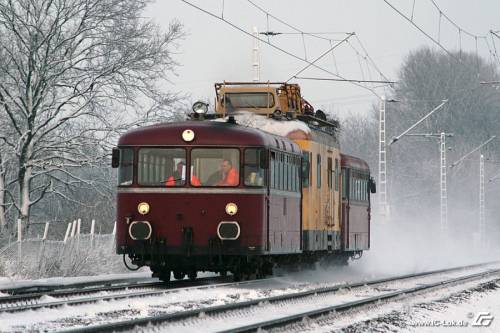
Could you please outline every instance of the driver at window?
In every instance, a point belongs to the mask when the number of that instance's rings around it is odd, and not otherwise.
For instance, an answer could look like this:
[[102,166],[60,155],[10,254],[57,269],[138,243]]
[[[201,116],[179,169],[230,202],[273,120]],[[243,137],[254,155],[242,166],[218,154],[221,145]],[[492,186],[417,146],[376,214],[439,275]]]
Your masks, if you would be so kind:
[[239,183],[239,175],[237,170],[232,166],[232,162],[230,160],[224,159],[221,165],[222,176],[222,180],[215,185],[220,186],[237,186]]
[[[185,162],[182,161],[177,164],[176,171],[174,171],[173,175],[168,178],[165,184],[166,186],[170,186],[183,185],[184,183],[185,173],[183,172],[185,167]],[[191,175],[191,185],[196,186],[201,186],[201,182],[195,175]]]

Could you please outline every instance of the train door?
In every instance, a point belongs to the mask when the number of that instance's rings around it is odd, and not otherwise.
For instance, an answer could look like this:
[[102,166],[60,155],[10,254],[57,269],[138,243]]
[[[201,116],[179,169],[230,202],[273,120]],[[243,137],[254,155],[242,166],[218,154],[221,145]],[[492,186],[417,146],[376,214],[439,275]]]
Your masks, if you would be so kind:
[[331,252],[334,248],[334,237],[335,215],[335,202],[334,183],[333,156],[332,151],[329,150],[327,160],[327,193],[325,207],[325,217],[327,229],[327,250]]
[[348,239],[349,231],[349,212],[350,208],[349,195],[350,188],[349,179],[349,169],[342,167],[341,170],[341,185],[342,189],[341,194],[342,199],[341,218],[342,221],[341,224],[342,245],[344,250],[349,247],[349,237]]

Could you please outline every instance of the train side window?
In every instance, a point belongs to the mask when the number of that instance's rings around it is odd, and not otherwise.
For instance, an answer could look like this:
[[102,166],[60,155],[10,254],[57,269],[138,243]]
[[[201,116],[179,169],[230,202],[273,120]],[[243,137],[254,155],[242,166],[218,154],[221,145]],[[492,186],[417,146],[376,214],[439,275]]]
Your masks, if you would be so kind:
[[351,192],[352,196],[351,199],[356,200],[358,200],[358,189],[357,185],[356,173],[354,172],[352,173],[351,182]]
[[305,151],[304,153],[303,151],[302,166],[302,187],[309,187],[310,172],[309,153],[310,152]]
[[339,169],[339,160],[337,159],[335,159],[335,168],[334,172],[335,182],[335,191],[339,191],[339,176],[340,178]]
[[283,153],[280,153],[280,186],[280,190],[283,190],[285,187],[285,164],[283,161]]
[[300,163],[301,161],[299,157],[297,157],[297,165],[295,167],[295,174],[296,180],[295,182],[296,186],[297,186],[295,190],[298,192],[300,191],[300,171],[301,165]]
[[275,152],[271,152],[270,171],[270,182],[271,182],[270,186],[271,188],[275,188],[275,179],[276,167],[275,169],[276,161],[276,156]]
[[317,154],[317,169],[316,173],[317,179],[317,188],[321,188],[321,155]]
[[292,168],[292,191],[295,192],[297,187],[296,176],[297,168],[295,155],[294,157],[293,155],[292,160],[293,161]]
[[363,194],[364,192],[365,201],[368,201],[368,179],[365,179],[364,182],[364,190]]
[[292,186],[293,186],[292,182],[293,176],[292,172],[293,168],[292,161],[292,157],[290,156],[288,156],[287,171],[288,172],[287,176],[288,180],[287,185],[287,189],[288,191],[292,191]]
[[119,151],[119,157],[118,180],[118,186],[130,186],[133,181],[133,170],[134,154],[133,149],[129,148],[120,148]]
[[331,157],[328,157],[327,164],[327,170],[328,184],[328,188],[331,189],[332,189],[333,185],[333,172],[332,168],[333,164],[332,159]]
[[246,186],[257,187],[261,187],[265,185],[265,171],[262,167],[261,158],[263,157],[263,153],[264,149],[258,148],[248,148],[245,150],[244,179],[244,183]]
[[288,190],[289,182],[289,170],[288,157],[286,154],[284,157],[284,183],[283,190],[287,191]]
[[345,200],[347,200],[348,192],[348,169],[343,168],[341,174],[342,172],[342,198]]

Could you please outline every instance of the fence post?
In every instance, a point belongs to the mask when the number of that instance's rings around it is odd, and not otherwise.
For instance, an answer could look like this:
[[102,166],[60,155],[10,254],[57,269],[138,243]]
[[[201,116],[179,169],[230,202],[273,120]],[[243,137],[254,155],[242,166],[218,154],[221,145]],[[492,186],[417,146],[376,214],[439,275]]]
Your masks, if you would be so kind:
[[68,223],[68,225],[65,235],[63,243],[65,244],[66,243],[69,236],[72,224],[70,223]]
[[95,247],[94,246],[94,239],[95,225],[95,221],[94,218],[91,222],[91,228],[90,232],[91,240],[91,248]]
[[77,237],[79,237],[81,229],[81,221],[80,217],[77,221],[77,232],[76,230]]
[[38,278],[44,277],[45,273],[45,267],[46,262],[44,254],[45,250],[45,242],[48,236],[49,222],[46,222],[45,225],[43,236],[40,243],[39,254],[38,265],[39,263],[38,270]]
[[68,244],[67,243],[69,239],[71,232],[73,224],[72,222],[69,222],[67,228],[62,246],[61,265],[61,270],[64,276],[67,270],[68,260],[67,258],[66,258],[68,250],[67,249]]
[[76,255],[78,255],[79,247],[80,238],[81,222],[81,218],[77,219],[77,226],[76,235],[77,239],[76,244]]
[[71,238],[73,238],[75,234],[76,230],[76,226],[77,222],[75,219],[72,223],[71,236]]
[[51,223],[47,222],[46,222],[43,236],[43,240],[46,240],[48,235],[49,224]]

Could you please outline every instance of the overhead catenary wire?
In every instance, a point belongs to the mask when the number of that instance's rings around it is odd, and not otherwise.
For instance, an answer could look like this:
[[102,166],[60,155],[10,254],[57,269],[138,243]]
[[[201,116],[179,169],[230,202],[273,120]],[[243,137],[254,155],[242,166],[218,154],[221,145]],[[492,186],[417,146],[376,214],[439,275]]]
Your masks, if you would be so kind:
[[[365,79],[363,65],[361,59],[364,60],[364,64],[366,65],[366,70],[369,75],[369,79],[372,80],[370,67],[372,67],[378,74],[382,81],[391,81],[383,73],[367,51],[358,35],[355,35],[356,40],[361,50],[360,52],[353,43],[347,41],[347,45],[356,53],[361,72],[361,76]],[[333,42],[337,42],[339,39],[327,38],[322,36],[318,36],[318,34],[349,34],[346,32],[320,32],[316,33],[312,32],[306,32],[291,24],[277,17],[268,11],[256,4],[251,0],[246,1],[266,15],[266,17],[270,17],[296,31],[288,34],[300,34],[303,39],[304,44],[304,36],[308,36],[329,41],[331,47]],[[380,88],[386,89],[385,84],[381,85],[368,84],[370,85],[362,86],[371,91]],[[340,75],[340,72],[338,68],[336,58],[334,52],[332,52],[333,65],[336,73]],[[357,82],[361,82],[368,83],[368,80],[351,80],[350,82],[354,84]],[[273,31],[268,33],[273,36],[279,35],[283,33]],[[375,95],[380,98],[378,94]]]
[[474,34],[466,30],[460,26],[448,16],[447,16],[445,12],[441,10],[441,9],[434,0],[430,0],[433,5],[438,11],[440,14],[440,16],[444,17],[447,21],[460,31],[464,33],[473,38],[485,37],[475,34]]
[[[399,83],[396,81],[387,81],[375,80],[355,79],[350,79],[349,82],[356,82],[363,83],[361,82],[370,83],[379,83],[392,84]],[[328,81],[339,81],[339,79],[331,78],[308,77],[303,77],[295,76],[293,77],[297,79],[308,80]]]
[[[267,41],[261,38],[255,36],[242,28],[222,17],[198,6],[189,1],[185,0],[179,0],[184,3],[212,17],[222,21],[237,30],[248,36],[256,39],[263,43],[268,45],[275,49],[296,59],[304,62],[309,64],[313,67],[340,79],[342,79],[338,81],[349,82],[348,79],[342,76],[324,68],[312,63],[306,59],[299,56]],[[371,88],[355,82],[350,82],[353,84],[369,91],[380,99],[380,96],[375,90]]]
[[[272,18],[286,26],[294,30],[296,35],[301,35],[301,37],[308,36],[328,41],[331,43],[339,40],[327,38],[319,35],[324,34],[351,34],[348,32],[319,32],[317,33],[304,31],[293,25],[277,17],[257,4],[251,0],[247,0],[248,4],[249,3],[267,16]],[[368,58],[371,64],[378,73],[383,80],[390,81],[381,71],[375,63],[360,40],[359,36],[355,35],[358,42],[360,46],[364,53],[363,58]],[[356,53],[361,54],[351,43],[347,43]],[[280,34],[293,34],[289,33],[271,32],[273,36]],[[336,67],[337,75],[339,72],[334,58],[334,66]]]
[[465,35],[473,39],[475,46],[476,55],[479,55],[479,49],[478,40],[480,39],[484,40],[486,46],[491,57],[500,64],[500,60],[497,53],[493,51],[487,39],[487,34],[482,35],[473,33],[469,30],[465,29],[447,15],[443,9],[437,4],[436,0],[429,0],[431,4],[439,14],[437,40],[415,23],[414,17],[415,1],[413,3],[411,18],[404,14],[387,0],[382,0],[401,16],[411,23],[416,28],[455,60],[460,62],[460,59],[453,55],[442,43],[441,37],[442,25],[442,21],[443,19],[453,26],[457,30],[459,49],[459,56],[462,56],[463,36]]
[[460,62],[460,59],[459,59],[455,56],[438,41],[434,38],[431,36],[420,27],[414,23],[414,21],[407,16],[398,9],[387,0],[382,0],[397,13],[406,20],[428,38],[443,50],[444,52],[457,61]]
[[331,47],[326,51],[314,60],[314,61],[307,65],[289,78],[286,82],[288,82],[307,69],[312,66],[318,61],[331,52],[343,43],[348,41],[348,39],[354,35],[356,34],[353,32],[340,41],[338,43]]

